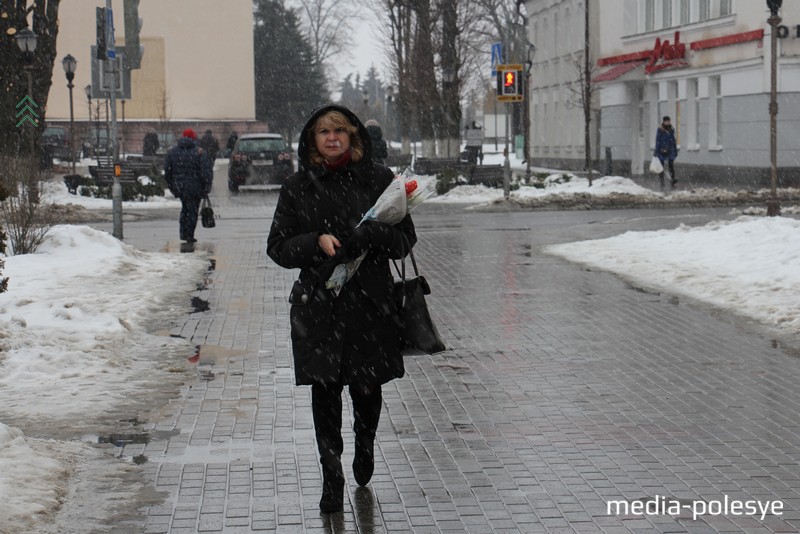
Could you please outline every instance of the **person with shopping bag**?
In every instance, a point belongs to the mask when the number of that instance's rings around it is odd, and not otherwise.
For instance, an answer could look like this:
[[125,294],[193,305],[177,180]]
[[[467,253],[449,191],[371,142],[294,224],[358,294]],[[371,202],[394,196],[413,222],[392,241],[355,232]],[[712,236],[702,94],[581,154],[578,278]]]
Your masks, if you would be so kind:
[[654,158],[658,158],[661,165],[661,170],[659,173],[660,187],[663,191],[665,187],[665,172],[669,173],[671,186],[673,189],[677,181],[674,168],[674,161],[677,157],[678,153],[675,132],[671,124],[671,120],[669,116],[664,116],[661,124],[657,130],[654,153]]
[[[395,177],[392,171],[373,162],[371,141],[367,129],[352,111],[340,105],[328,105],[314,111],[302,131],[298,147],[299,170],[282,184],[267,243],[267,255],[283,268],[301,270],[289,294],[291,335],[296,385],[311,385],[312,412],[324,483],[319,508],[324,514],[343,510],[345,478],[342,466],[342,390],[347,385],[353,403],[355,442],[353,473],[356,482],[362,486],[369,483],[374,469],[374,442],[382,408],[382,385],[405,374],[390,259],[399,259],[417,242],[412,217],[406,214],[397,224],[361,220]],[[357,270],[338,292],[325,286],[336,266],[360,257],[367,252]]]
[[179,218],[179,227],[180,239],[191,245],[196,242],[195,234],[201,202],[211,191],[213,180],[213,170],[211,162],[205,152],[197,143],[197,136],[193,129],[187,128],[175,147],[171,148],[167,153],[164,164],[164,178],[171,193],[181,201],[181,210]]

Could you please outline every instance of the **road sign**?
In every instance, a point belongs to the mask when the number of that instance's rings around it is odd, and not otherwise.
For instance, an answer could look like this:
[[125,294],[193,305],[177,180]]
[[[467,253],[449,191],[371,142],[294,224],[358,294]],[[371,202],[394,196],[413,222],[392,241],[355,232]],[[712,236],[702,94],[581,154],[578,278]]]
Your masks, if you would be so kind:
[[497,85],[497,102],[522,102],[524,99],[524,69],[522,64],[502,64],[496,66],[497,76],[496,75]]
[[31,124],[33,127],[37,127],[39,115],[35,112],[33,108],[38,108],[38,106],[30,96],[26,95],[16,106],[17,111],[15,117],[20,120],[16,123],[16,127],[20,127],[27,122]]
[[497,65],[502,64],[503,60],[502,49],[502,42],[497,42],[492,44],[491,53],[491,76],[496,76],[496,69]]
[[[92,62],[91,68],[92,82],[92,98],[106,99],[110,97],[109,91],[106,87],[110,88],[112,83],[117,89],[116,94],[117,98],[131,100],[131,75],[128,69],[123,68],[125,55],[125,46],[116,46],[116,57],[114,60],[98,61],[96,58],[96,53],[95,46],[91,46],[92,52],[91,51]],[[115,61],[115,74],[116,80],[108,73],[102,72],[106,69],[110,70],[110,62]]]

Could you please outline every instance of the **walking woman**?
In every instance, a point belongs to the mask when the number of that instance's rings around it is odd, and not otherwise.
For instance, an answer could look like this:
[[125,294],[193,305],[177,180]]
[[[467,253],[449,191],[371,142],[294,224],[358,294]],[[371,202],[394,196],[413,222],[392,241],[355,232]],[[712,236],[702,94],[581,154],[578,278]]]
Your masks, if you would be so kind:
[[[302,270],[289,295],[291,332],[296,385],[311,385],[313,417],[323,476],[322,498],[319,505],[322,512],[337,512],[343,509],[345,476],[342,467],[342,389],[347,384],[353,405],[355,441],[353,473],[356,482],[363,486],[370,481],[374,466],[374,441],[382,406],[381,385],[404,375],[389,258],[399,258],[417,242],[410,215],[394,226],[372,221],[356,226],[394,177],[387,167],[373,164],[371,143],[367,130],[353,112],[343,106],[329,105],[314,112],[301,132],[298,149],[299,171],[287,179],[281,189],[268,239],[267,254],[281,267]],[[336,264],[356,258],[365,250],[367,255],[354,275],[337,295],[324,286]]]

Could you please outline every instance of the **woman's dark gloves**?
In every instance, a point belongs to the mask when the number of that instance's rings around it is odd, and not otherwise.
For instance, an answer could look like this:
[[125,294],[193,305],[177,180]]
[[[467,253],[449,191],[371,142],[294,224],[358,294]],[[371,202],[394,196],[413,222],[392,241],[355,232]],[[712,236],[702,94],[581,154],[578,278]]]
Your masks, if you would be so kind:
[[357,258],[364,252],[370,249],[385,249],[392,245],[393,239],[393,230],[391,225],[375,221],[364,221],[357,227],[343,245],[344,253],[348,261]]

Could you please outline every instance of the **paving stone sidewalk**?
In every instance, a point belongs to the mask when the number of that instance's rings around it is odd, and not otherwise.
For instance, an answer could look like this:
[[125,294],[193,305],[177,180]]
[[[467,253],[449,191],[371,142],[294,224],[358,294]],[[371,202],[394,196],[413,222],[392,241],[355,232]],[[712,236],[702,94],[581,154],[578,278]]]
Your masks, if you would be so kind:
[[[201,346],[197,379],[151,423],[152,429],[175,432],[172,438],[127,447],[125,453],[147,455],[146,473],[155,489],[165,493],[164,503],[149,509],[143,533],[248,532],[508,532],[796,532],[800,527],[800,359],[746,322],[670,296],[644,292],[610,274],[588,270],[540,252],[543,244],[614,235],[630,229],[665,227],[704,217],[681,211],[660,219],[650,212],[470,213],[455,208],[423,206],[415,215],[420,241],[414,252],[434,291],[428,301],[450,350],[440,355],[406,358],[406,377],[384,386],[384,409],[377,437],[375,474],[370,486],[358,489],[348,468],[345,513],[321,517],[317,507],[321,491],[308,388],[293,386],[286,297],[295,273],[277,268],[264,254],[268,217],[248,217],[219,224],[211,248],[216,267],[198,297],[208,301],[209,311],[191,314],[174,332]],[[608,500],[646,500],[659,496],[689,503],[695,500],[781,500],[785,509],[780,516],[705,515],[695,520],[686,509],[679,515],[608,515]],[[352,462],[353,435],[345,428],[345,467]],[[347,428],[352,417],[346,404],[344,420]]]

